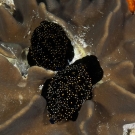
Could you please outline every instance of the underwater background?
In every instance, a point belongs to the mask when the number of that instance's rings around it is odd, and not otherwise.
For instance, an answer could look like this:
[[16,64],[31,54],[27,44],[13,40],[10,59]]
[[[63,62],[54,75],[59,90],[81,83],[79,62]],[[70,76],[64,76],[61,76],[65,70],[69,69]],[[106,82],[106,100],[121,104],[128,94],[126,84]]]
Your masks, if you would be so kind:
[[[128,8],[127,1],[123,0],[56,0],[16,0],[12,1],[8,0],[0,0],[0,81],[0,135],[81,135],[134,135],[134,126],[126,127],[123,125],[134,123],[135,119],[135,67],[134,69],[135,61],[135,26],[134,28],[135,21],[135,17]],[[42,88],[45,81],[55,76],[56,72],[37,66],[30,66],[28,63],[27,57],[31,44],[31,39],[33,32],[40,24],[43,20],[56,23],[62,27],[74,48],[74,57],[70,63],[71,64],[87,55],[95,55],[98,59],[104,73],[103,78],[98,83],[94,85],[92,90],[93,96],[92,100],[87,100],[82,106],[76,121],[70,121],[51,124],[47,116],[46,101],[41,95]]]

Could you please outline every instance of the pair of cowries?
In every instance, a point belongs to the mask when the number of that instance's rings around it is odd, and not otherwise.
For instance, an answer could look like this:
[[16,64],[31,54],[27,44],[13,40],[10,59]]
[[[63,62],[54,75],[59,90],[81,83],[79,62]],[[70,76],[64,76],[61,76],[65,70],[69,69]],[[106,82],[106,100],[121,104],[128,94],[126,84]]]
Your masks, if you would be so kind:
[[69,61],[73,60],[74,54],[73,47],[65,32],[64,31],[61,26],[55,23],[46,21],[42,21],[39,27],[37,27],[33,33],[31,40],[31,47],[29,48],[29,52],[27,57],[29,65],[32,66],[36,65],[39,66],[49,69],[57,71],[56,75],[53,78],[46,80],[42,89],[41,95],[46,99],[47,103],[47,109],[48,115],[52,124],[57,122],[64,121],[73,120],[71,121],[76,121],[77,118],[82,105],[87,100],[91,100],[93,96],[92,89],[95,84],[102,79],[103,75],[103,71],[98,60],[96,56],[92,55],[83,57],[82,59],[76,60],[73,64],[69,65]]

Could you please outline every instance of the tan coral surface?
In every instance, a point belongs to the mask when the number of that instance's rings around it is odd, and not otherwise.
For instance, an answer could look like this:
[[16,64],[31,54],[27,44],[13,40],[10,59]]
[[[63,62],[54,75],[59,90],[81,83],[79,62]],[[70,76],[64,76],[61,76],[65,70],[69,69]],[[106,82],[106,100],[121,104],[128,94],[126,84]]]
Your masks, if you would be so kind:
[[[134,66],[135,62],[135,16],[128,11],[126,1],[124,0],[80,0],[45,0],[47,5],[45,6],[42,2],[38,5],[35,0],[14,0],[15,8],[19,10],[23,20],[22,22],[16,21],[5,7],[1,6],[0,9],[0,40],[4,43],[12,43],[10,47],[12,47],[13,43],[17,45],[14,47],[18,48],[18,52],[22,53],[30,44],[29,40],[32,32],[39,23],[44,19],[57,22],[65,29],[75,46],[81,47],[80,52],[82,56],[89,54],[93,54],[97,56],[104,71],[104,76],[101,83],[98,83],[93,90],[94,96],[93,100],[86,102],[82,107],[78,118],[76,122],[68,122],[51,125],[46,117],[46,113],[45,109],[46,103],[44,99],[40,95],[39,85],[43,84],[45,80],[55,75],[53,71],[48,71],[40,67],[33,67],[29,68],[27,78],[22,77],[18,69],[9,62],[4,56],[0,56],[0,135],[121,135],[123,132],[123,125],[133,123],[135,122],[135,70]],[[14,58],[10,51],[0,46],[0,52],[7,57]]]

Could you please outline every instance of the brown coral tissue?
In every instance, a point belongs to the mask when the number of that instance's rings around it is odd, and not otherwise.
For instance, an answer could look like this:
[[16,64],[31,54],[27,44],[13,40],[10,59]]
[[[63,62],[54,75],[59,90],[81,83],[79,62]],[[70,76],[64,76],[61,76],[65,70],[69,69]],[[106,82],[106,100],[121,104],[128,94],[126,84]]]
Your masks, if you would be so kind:
[[[135,16],[130,13],[126,0],[36,0],[0,0],[0,135],[122,135],[133,135],[135,130],[135,67],[134,69],[135,61]],[[77,119],[74,121],[64,121],[53,124],[50,123],[47,116],[48,108],[48,101],[41,96],[43,84],[53,79],[57,81],[52,81],[52,85],[47,86],[52,90],[53,90],[57,82],[59,83],[57,76],[59,77],[57,72],[50,69],[42,66],[37,64],[29,65],[27,58],[29,51],[33,49],[32,42],[32,35],[36,28],[40,26],[41,22],[48,22],[51,24],[55,24],[61,28],[65,35],[61,41],[58,34],[51,31],[54,35],[47,35],[47,31],[43,31],[43,33],[37,32],[37,34],[41,34],[42,38],[45,32],[51,42],[46,41],[48,45],[53,42],[58,43],[59,48],[61,49],[60,43],[65,44],[64,39],[67,38],[67,40],[71,46],[73,58],[67,60],[64,68],[72,67],[76,61],[90,55],[96,56],[104,72],[102,80],[92,86],[92,99],[82,102],[82,106],[79,110]],[[37,42],[33,54],[38,52],[37,60],[44,61],[39,59],[44,57],[42,54],[46,55],[46,53],[40,53],[42,44],[47,45],[44,43]],[[52,57],[53,53],[51,50],[47,58],[52,65],[55,64]],[[62,92],[66,86],[69,88],[68,84],[64,82],[64,88],[62,88],[62,81],[60,81]],[[88,85],[88,82],[85,76],[78,76],[83,78],[83,82]],[[55,54],[60,50],[52,48]],[[58,39],[50,40],[57,34]],[[82,72],[82,68],[77,67],[81,73]],[[65,56],[61,54],[59,57],[64,58]],[[81,86],[82,85],[77,85],[79,91]],[[65,74],[63,70],[61,70],[63,76]],[[66,75],[61,77],[66,79]],[[48,99],[50,103],[54,101]],[[74,78],[75,80],[79,81],[79,79]],[[69,117],[67,113],[65,117]],[[54,92],[59,92],[58,89]],[[46,92],[49,96],[52,95]],[[58,98],[60,96],[56,93]]]

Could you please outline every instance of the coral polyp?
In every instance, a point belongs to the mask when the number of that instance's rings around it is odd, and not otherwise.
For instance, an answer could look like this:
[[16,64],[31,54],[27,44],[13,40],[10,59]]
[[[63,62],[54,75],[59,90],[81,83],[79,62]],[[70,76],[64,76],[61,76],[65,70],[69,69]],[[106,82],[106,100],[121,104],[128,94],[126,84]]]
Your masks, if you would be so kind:
[[48,114],[50,118],[50,122],[53,123],[58,122],[64,120],[70,120],[75,121],[77,118],[82,105],[86,100],[90,100],[93,96],[92,91],[93,85],[102,79],[103,75],[103,71],[101,67],[100,66],[99,62],[96,57],[97,56],[90,55],[92,56],[87,56],[83,58],[78,60],[73,64],[66,67],[65,70],[59,71],[53,78],[46,81],[42,90],[42,94],[41,95],[45,98],[47,102],[47,106]]
[[135,0],[126,0],[128,5],[128,7],[131,13],[134,14],[135,8]]
[[61,26],[55,23],[46,21],[44,21],[40,23],[40,27],[39,25],[34,31],[31,40],[31,47],[29,48],[29,52],[27,57],[29,65],[32,66],[36,65],[39,66],[56,71],[58,71],[64,69],[74,57],[74,50],[70,40],[67,36],[66,32],[65,32]]

